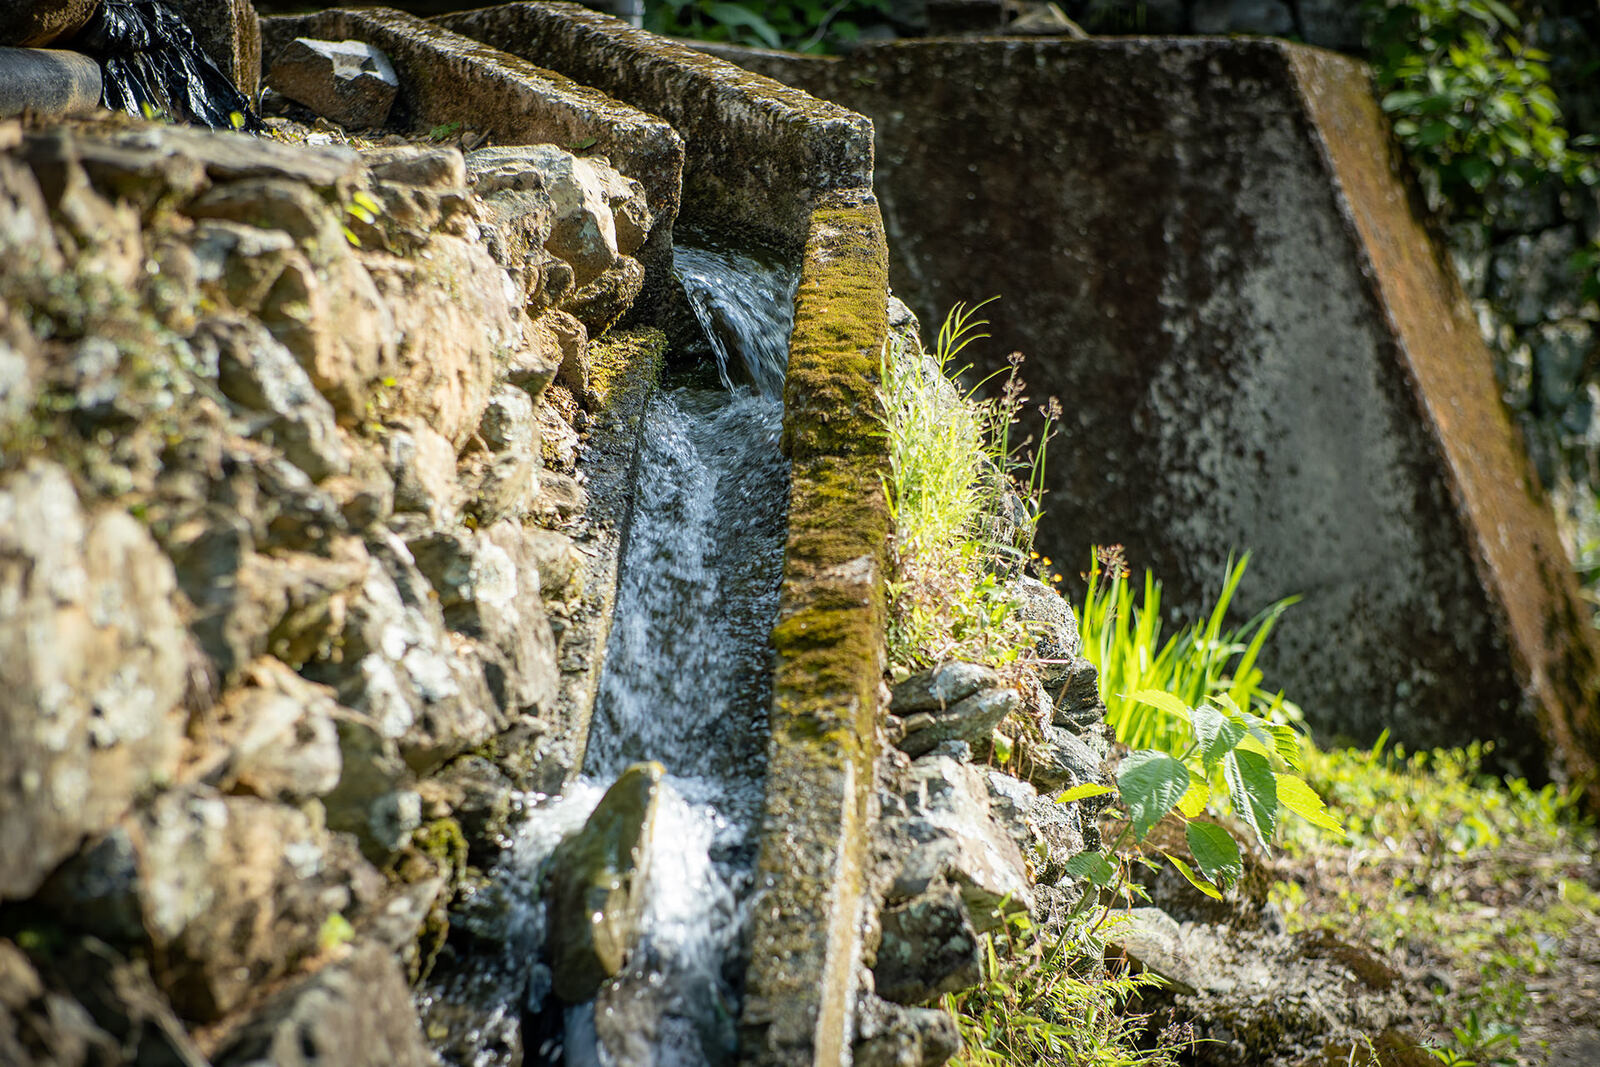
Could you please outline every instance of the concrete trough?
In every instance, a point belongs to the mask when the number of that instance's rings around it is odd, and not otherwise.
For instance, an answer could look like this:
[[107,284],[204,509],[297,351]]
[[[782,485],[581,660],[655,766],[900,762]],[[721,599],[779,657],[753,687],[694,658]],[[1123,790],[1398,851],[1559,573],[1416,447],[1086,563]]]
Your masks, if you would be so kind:
[[1489,355],[1453,275],[1440,262],[1414,208],[1364,65],[1333,54],[1265,39],[926,40],[863,48],[843,60],[721,50],[742,63],[872,116],[879,140],[876,184],[890,238],[894,288],[929,322],[957,303],[993,296],[987,372],[1017,349],[1034,399],[1059,396],[1066,415],[1047,460],[1048,511],[1039,542],[1069,575],[1088,563],[1090,545],[1119,543],[1166,582],[1165,607],[1192,619],[1218,587],[1230,552],[1255,553],[1236,604],[1246,616],[1289,594],[1305,598],[1286,615],[1262,668],[1301,703],[1323,735],[1370,741],[1384,728],[1413,747],[1495,740],[1502,768],[1581,779],[1600,761],[1596,649],[1549,512],[1499,397]]

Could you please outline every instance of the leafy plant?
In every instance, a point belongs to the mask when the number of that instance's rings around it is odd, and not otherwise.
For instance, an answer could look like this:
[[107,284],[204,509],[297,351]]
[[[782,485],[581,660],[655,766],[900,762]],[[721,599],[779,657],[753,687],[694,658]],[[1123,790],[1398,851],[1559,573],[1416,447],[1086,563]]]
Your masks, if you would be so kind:
[[1229,562],[1217,598],[1202,623],[1185,625],[1163,641],[1162,584],[1146,572],[1137,600],[1120,545],[1094,549],[1079,621],[1085,655],[1099,670],[1101,694],[1118,741],[1133,748],[1154,748],[1176,753],[1182,749],[1186,726],[1155,704],[1135,699],[1132,694],[1151,690],[1169,693],[1189,708],[1221,697],[1276,724],[1300,722],[1301,711],[1280,692],[1266,692],[1256,660],[1283,612],[1299,599],[1293,596],[1275,603],[1238,628],[1227,628],[1225,618],[1250,560],[1249,553]]
[[[1227,801],[1233,815],[1257,846],[1268,851],[1283,813],[1294,813],[1324,831],[1343,835],[1343,828],[1311,786],[1297,773],[1302,767],[1302,737],[1293,727],[1269,721],[1241,708],[1225,692],[1193,708],[1170,693],[1151,690],[1131,693],[1130,700],[1156,708],[1170,721],[1183,724],[1187,734],[1182,745],[1167,751],[1144,749],[1127,753],[1118,768],[1116,790],[1127,821],[1107,850],[1082,853],[1068,862],[1068,871],[1106,889],[1114,888],[1119,870],[1129,859],[1122,849],[1144,844],[1157,823],[1175,811],[1184,822],[1186,841],[1199,869],[1167,852],[1164,857],[1196,888],[1217,900],[1243,874],[1242,856],[1232,835],[1218,823],[1199,819],[1214,799]],[[1067,804],[1113,792],[1109,787],[1088,782],[1063,792],[1057,800]]]
[[826,52],[833,43],[851,43],[860,37],[861,20],[880,21],[890,10],[889,0],[780,0],[772,3],[736,2],[729,0],[661,0],[646,5],[645,26],[654,32],[700,39],[806,52]]

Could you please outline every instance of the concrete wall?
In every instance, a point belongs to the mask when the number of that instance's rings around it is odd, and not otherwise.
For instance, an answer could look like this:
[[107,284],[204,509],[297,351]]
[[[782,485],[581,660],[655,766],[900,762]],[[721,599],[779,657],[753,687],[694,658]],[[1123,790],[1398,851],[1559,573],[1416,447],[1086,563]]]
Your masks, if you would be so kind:
[[[1009,40],[897,43],[829,62],[749,53],[741,61],[869,114],[879,132],[877,184],[891,245],[891,282],[926,321],[936,322],[954,302],[1004,294],[984,312],[995,338],[978,356],[987,370],[1018,348],[1035,401],[1058,395],[1067,413],[1046,465],[1050,495],[1040,543],[1068,574],[1084,566],[1091,544],[1124,543],[1133,562],[1165,579],[1172,606],[1191,618],[1234,550],[1255,551],[1240,606],[1249,613],[1285,595],[1301,595],[1263,665],[1326,733],[1370,739],[1386,726],[1411,745],[1454,744],[1474,736],[1497,739],[1508,765],[1537,773],[1550,744],[1565,748],[1556,769],[1583,770],[1600,750],[1592,724],[1593,654],[1573,607],[1573,587],[1546,511],[1498,399],[1487,353],[1456,286],[1432,255],[1387,157],[1386,133],[1357,63],[1274,41],[1136,40],[1109,41]],[[1386,226],[1408,227],[1386,254],[1370,247]],[[1338,130],[1319,97],[1339,97]]]

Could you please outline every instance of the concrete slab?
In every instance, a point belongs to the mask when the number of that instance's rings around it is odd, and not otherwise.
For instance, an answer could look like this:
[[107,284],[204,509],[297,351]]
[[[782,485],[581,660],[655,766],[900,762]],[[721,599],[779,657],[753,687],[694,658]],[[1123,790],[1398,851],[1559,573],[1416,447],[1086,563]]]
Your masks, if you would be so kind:
[[872,116],[879,135],[876,184],[889,234],[892,284],[931,323],[957,301],[1004,295],[983,312],[992,322],[987,360],[1021,349],[1033,397],[1060,396],[1067,414],[1046,466],[1050,497],[1040,545],[1069,573],[1087,561],[1090,544],[1125,543],[1130,559],[1165,579],[1171,607],[1192,617],[1234,550],[1255,551],[1238,607],[1250,613],[1285,595],[1302,594],[1262,666],[1301,703],[1322,734],[1370,741],[1384,727],[1412,746],[1495,739],[1504,768],[1580,777],[1600,759],[1596,655],[1552,521],[1498,395],[1489,357],[1451,273],[1436,259],[1409,201],[1363,66],[1339,56],[1263,39],[909,42],[862,49],[847,59],[820,61],[745,51],[739,61]]

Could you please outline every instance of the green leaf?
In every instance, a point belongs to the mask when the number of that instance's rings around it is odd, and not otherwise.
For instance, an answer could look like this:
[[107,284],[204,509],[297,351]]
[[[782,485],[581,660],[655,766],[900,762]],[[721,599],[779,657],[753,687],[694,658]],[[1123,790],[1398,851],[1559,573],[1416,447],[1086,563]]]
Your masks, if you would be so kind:
[[1279,804],[1317,826],[1343,836],[1345,831],[1341,823],[1328,811],[1323,800],[1303,779],[1291,775],[1281,774],[1276,776],[1276,795]]
[[728,29],[747,29],[762,41],[769,48],[777,49],[782,47],[782,38],[768,21],[753,11],[733,3],[711,3],[706,9],[709,16]]
[[1055,798],[1057,803],[1064,804],[1111,793],[1111,787],[1097,783],[1085,783],[1070,788]]
[[1276,777],[1272,771],[1269,760],[1264,755],[1241,748],[1227,754],[1224,760],[1224,776],[1230,791],[1236,813],[1249,825],[1263,849],[1268,848],[1276,827],[1277,801]]
[[1179,698],[1170,693],[1157,690],[1145,689],[1129,694],[1128,699],[1154,707],[1173,717],[1185,722],[1191,721],[1191,709]]
[[1198,875],[1184,862],[1171,854],[1163,852],[1163,854],[1170,862],[1189,883],[1206,895],[1218,901],[1223,899],[1220,891],[1212,884]]
[[570,146],[569,150],[574,152],[584,150],[592,147],[598,143],[598,139],[594,135],[583,139]]
[[1208,704],[1193,708],[1193,723],[1197,737],[1200,741],[1202,761],[1209,768],[1235,747],[1243,740],[1247,732],[1246,727]]
[[1194,818],[1203,812],[1210,797],[1210,788],[1205,778],[1191,771],[1189,786],[1176,805],[1186,819]]
[[1066,874],[1074,878],[1086,879],[1097,886],[1104,887],[1109,886],[1115,879],[1116,871],[1105,855],[1099,852],[1084,852],[1070,858],[1064,866]]
[[1189,788],[1189,772],[1183,763],[1163,753],[1145,750],[1130,753],[1125,757],[1117,776],[1118,788],[1137,838],[1142,840],[1153,826],[1173,808]]
[[1243,867],[1240,853],[1237,844],[1226,830],[1217,824],[1203,821],[1193,821],[1188,824],[1186,832],[1187,841],[1197,864],[1209,879],[1226,887],[1242,877]]

